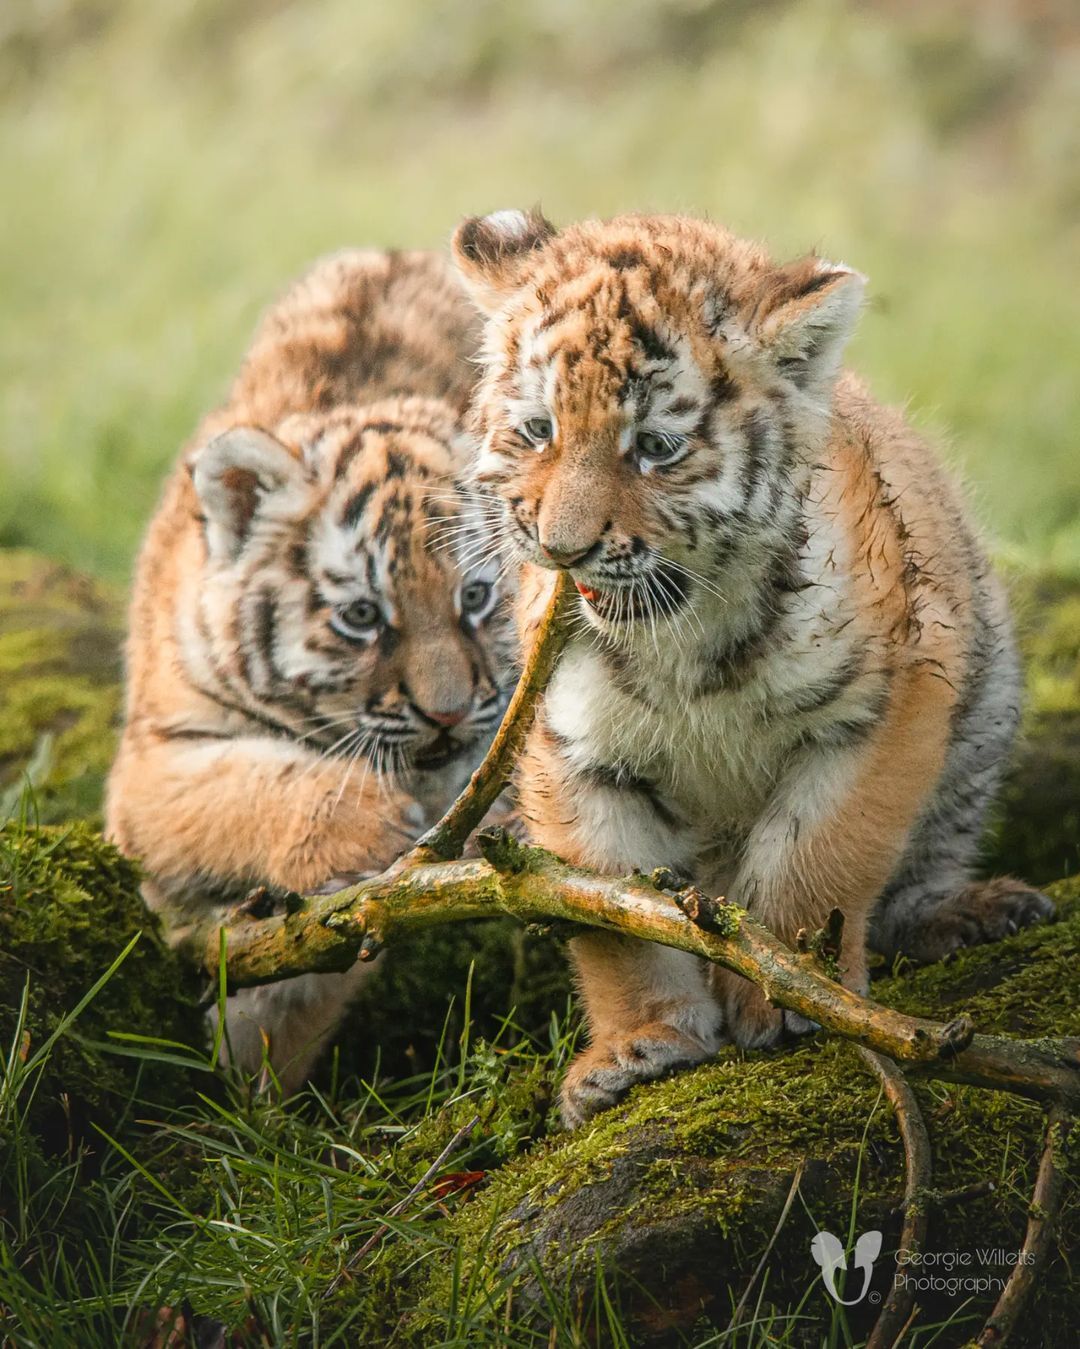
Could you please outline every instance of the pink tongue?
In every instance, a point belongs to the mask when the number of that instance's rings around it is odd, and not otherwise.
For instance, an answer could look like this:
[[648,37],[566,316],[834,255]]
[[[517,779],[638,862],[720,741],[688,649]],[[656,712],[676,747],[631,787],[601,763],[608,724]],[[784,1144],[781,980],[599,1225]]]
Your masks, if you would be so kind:
[[601,592],[593,589],[580,582],[575,582],[576,587],[579,592],[587,601],[594,602],[601,598]]

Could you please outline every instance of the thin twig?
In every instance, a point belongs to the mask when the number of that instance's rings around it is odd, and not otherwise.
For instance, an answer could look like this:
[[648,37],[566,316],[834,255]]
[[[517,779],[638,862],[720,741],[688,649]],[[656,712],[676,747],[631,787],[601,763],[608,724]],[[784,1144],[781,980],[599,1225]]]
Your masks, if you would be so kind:
[[[895,1112],[905,1154],[906,1171],[900,1249],[908,1253],[920,1253],[925,1242],[929,1218],[930,1189],[932,1182],[932,1155],[925,1123],[918,1101],[903,1073],[891,1059],[860,1045],[859,1054],[876,1075]],[[894,1280],[865,1349],[891,1349],[900,1344],[916,1313],[914,1289],[909,1289],[907,1280]]]
[[1032,1199],[1024,1241],[1020,1256],[992,1312],[975,1343],[978,1349],[997,1349],[1006,1344],[1014,1330],[1048,1255],[1065,1188],[1065,1170],[1061,1154],[1066,1144],[1071,1122],[1059,1106],[1048,1111],[1045,1142]]
[[[476,1114],[458,1130],[431,1165],[403,1198],[388,1211],[387,1218],[399,1217],[423,1190],[478,1124],[480,1117]],[[390,1229],[390,1225],[384,1222],[372,1234],[359,1250],[353,1254],[324,1290],[323,1297],[328,1297],[336,1291],[364,1257],[377,1245]]]
[[787,1218],[798,1190],[804,1170],[804,1161],[800,1160],[793,1177],[789,1191],[771,1236],[736,1307],[727,1329],[729,1334],[739,1325],[743,1317],[751,1293],[766,1263],[768,1257]]
[[493,805],[514,767],[534,718],[539,696],[546,685],[568,637],[573,603],[578,598],[569,573],[561,572],[558,576],[548,607],[542,619],[518,684],[492,743],[468,784],[441,820],[419,839],[412,856],[429,855],[444,861],[459,857],[469,836]]

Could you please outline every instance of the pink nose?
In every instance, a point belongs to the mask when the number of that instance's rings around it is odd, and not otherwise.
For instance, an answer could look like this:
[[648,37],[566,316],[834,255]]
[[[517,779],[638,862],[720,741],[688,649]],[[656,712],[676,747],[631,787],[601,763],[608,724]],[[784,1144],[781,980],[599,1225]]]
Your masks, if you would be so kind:
[[425,710],[424,715],[432,721],[441,726],[448,728],[456,726],[464,720],[467,714],[467,710],[463,709],[449,712],[430,710]]

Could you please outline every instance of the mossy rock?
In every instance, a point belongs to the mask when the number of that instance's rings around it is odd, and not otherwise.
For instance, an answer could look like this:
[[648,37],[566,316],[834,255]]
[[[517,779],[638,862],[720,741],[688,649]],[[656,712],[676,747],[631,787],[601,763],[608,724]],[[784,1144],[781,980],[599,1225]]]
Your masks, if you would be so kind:
[[[131,1113],[132,1103],[173,1102],[186,1081],[182,1068],[121,1052],[140,1049],[137,1041],[117,1039],[116,1033],[200,1046],[205,1038],[204,1019],[195,1002],[195,977],[162,940],[157,923],[140,898],[138,869],[85,823],[47,829],[10,822],[0,827],[0,1043],[5,1061],[13,1049],[16,1066],[4,1074],[0,1096],[0,1153],[17,1127],[23,1140],[32,1139],[43,1155],[69,1154],[96,1140],[90,1125],[96,1121],[111,1132]],[[28,1072],[37,1054],[136,935],[139,939],[110,979],[56,1040],[41,1067]]]
[[122,610],[116,595],[84,576],[25,551],[0,551],[0,819],[17,811],[23,784],[28,776],[34,788],[34,810],[41,821],[97,817],[103,782],[115,749],[120,700]]
[[[894,1275],[904,1169],[894,1116],[851,1045],[818,1037],[776,1052],[744,1054],[729,1049],[708,1065],[632,1092],[626,1103],[573,1135],[558,1134],[493,1171],[477,1197],[460,1205],[440,1234],[446,1250],[417,1263],[405,1246],[378,1258],[365,1291],[373,1336],[404,1344],[429,1344],[468,1288],[480,1328],[504,1315],[511,1284],[515,1324],[532,1312],[539,1330],[549,1323],[552,1288],[586,1320],[599,1287],[619,1303],[641,1345],[693,1342],[725,1327],[771,1237],[776,1241],[750,1303],[782,1314],[802,1303],[798,1343],[820,1344],[834,1312],[809,1252],[817,1227],[845,1236],[854,1212],[855,1232],[882,1229],[886,1238],[867,1300],[844,1312],[857,1342],[865,1334]],[[927,1251],[967,1253],[972,1262],[952,1274],[1001,1281],[1011,1270],[1007,1255],[1021,1246],[1042,1141],[1043,1117],[1038,1106],[1015,1097],[943,1083],[917,1083],[934,1153],[934,1206]],[[1080,1034],[1080,880],[1050,887],[1061,907],[1060,920],[965,954],[953,963],[891,977],[874,986],[879,1000],[909,1012],[947,1017],[967,1010],[981,1029],[1032,1035]],[[1073,1343],[1080,1286],[1080,1206],[1074,1145],[1072,1181],[1056,1237],[1057,1249],[1039,1279],[1020,1344]],[[920,1291],[920,1327],[960,1315],[936,1343],[960,1346],[981,1322],[1001,1285],[960,1291]],[[430,1126],[429,1156],[470,1107],[464,1104]],[[800,1167],[799,1195],[778,1231],[780,1213]],[[944,1274],[940,1265],[918,1275]]]

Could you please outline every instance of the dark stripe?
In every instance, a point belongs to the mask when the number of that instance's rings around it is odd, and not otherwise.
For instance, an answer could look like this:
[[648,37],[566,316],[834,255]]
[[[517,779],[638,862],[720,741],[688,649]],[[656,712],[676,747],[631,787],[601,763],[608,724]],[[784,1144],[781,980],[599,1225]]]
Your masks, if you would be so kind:
[[726,371],[720,371],[713,376],[710,382],[709,391],[714,404],[732,401],[738,396],[739,391],[738,386]]
[[653,327],[635,315],[630,318],[631,338],[649,361],[668,362],[674,358],[675,352],[661,337]]
[[741,429],[745,439],[746,458],[742,482],[744,503],[748,507],[766,470],[769,444],[769,426],[760,408],[753,408],[742,420]]
[[631,246],[626,246],[616,249],[607,255],[606,260],[610,267],[618,271],[624,271],[645,265],[645,260],[641,250]]
[[667,407],[666,412],[671,415],[683,415],[695,411],[698,405],[696,399],[687,396],[683,396],[672,401]]
[[342,513],[341,520],[342,526],[349,529],[355,528],[360,522],[375,490],[376,483],[368,483],[356,492],[347,502]]
[[800,290],[795,298],[804,297],[815,293],[830,286],[841,279],[844,274],[827,270],[817,272]]
[[276,721],[268,714],[259,713],[223,697],[215,692],[200,684],[193,684],[196,691],[225,710],[235,713],[271,732],[277,737],[296,740],[296,734],[287,724]]
[[155,728],[153,732],[154,737],[160,741],[233,741],[235,737],[233,733],[191,728]]
[[863,668],[861,657],[853,656],[829,677],[808,687],[793,704],[787,704],[785,711],[790,714],[803,715],[819,712],[840,698],[862,674]]
[[675,827],[681,823],[679,817],[661,798],[655,783],[634,773],[624,764],[617,763],[613,765],[597,763],[574,769],[575,778],[594,787],[612,790],[640,797],[645,801],[659,820],[668,827]]

